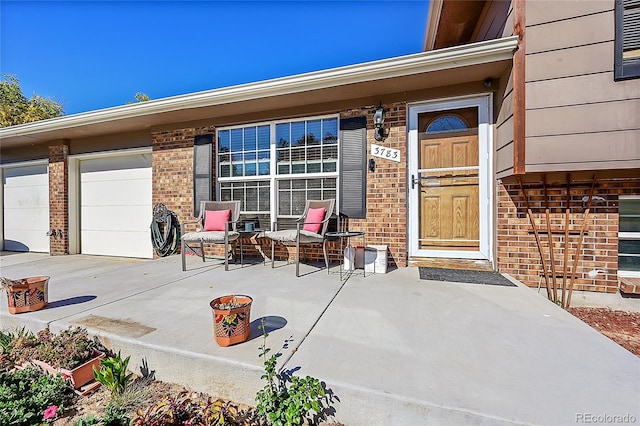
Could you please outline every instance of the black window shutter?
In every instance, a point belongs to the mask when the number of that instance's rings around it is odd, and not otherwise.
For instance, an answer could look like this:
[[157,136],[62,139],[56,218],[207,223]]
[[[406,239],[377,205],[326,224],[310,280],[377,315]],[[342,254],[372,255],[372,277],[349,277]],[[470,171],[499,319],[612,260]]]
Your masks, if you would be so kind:
[[366,218],[366,166],[367,156],[366,149],[367,145],[366,134],[366,127],[367,121],[365,116],[357,117],[341,119],[340,124],[340,198],[339,207],[340,213],[352,218]]
[[203,201],[213,200],[212,181],[212,148],[213,134],[197,135],[194,141],[194,149],[193,178],[194,188],[193,192],[194,206],[194,216],[198,217],[200,213],[200,202]]

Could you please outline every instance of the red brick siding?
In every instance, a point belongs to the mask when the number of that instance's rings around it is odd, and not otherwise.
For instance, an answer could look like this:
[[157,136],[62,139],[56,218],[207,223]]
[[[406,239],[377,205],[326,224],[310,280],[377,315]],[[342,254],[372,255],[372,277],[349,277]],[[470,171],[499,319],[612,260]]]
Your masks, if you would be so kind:
[[[182,129],[152,133],[152,204],[163,203],[170,210],[176,213],[180,222],[194,221],[193,210],[193,155],[194,139],[196,135],[207,134],[215,134],[215,127],[210,127]],[[195,225],[188,225],[186,232],[195,230]],[[206,247],[208,253],[210,248]]]
[[367,245],[388,245],[388,265],[403,267],[407,265],[407,225],[406,174],[407,162],[406,119],[406,103],[397,103],[389,105],[384,105],[385,111],[385,122],[384,126],[387,137],[384,141],[376,141],[374,137],[373,110],[367,111],[353,111],[341,113],[341,117],[359,116],[366,112],[367,118],[367,153],[371,152],[371,145],[375,144],[399,150],[401,161],[396,162],[379,158],[375,158],[368,154],[367,158],[373,158],[376,164],[374,172],[367,171],[367,210],[366,219],[350,220],[350,229],[365,231]]
[[61,230],[63,235],[57,234],[50,236],[50,255],[62,255],[69,254],[69,240],[68,236],[69,226],[69,220],[68,213],[69,209],[68,186],[68,162],[69,146],[66,142],[61,144],[49,146],[49,200],[50,230]]
[[[592,204],[580,253],[578,257],[574,289],[604,292],[616,292],[618,285],[617,275],[618,261],[618,196],[624,194],[638,194],[640,187],[640,179],[602,180],[596,184],[594,194],[605,198],[606,202]],[[518,184],[512,183],[498,183],[497,196],[497,261],[499,270],[512,276],[529,286],[546,288],[542,271],[542,260],[526,209],[526,205]],[[568,267],[573,267],[579,237],[578,233],[583,223],[585,208],[581,198],[589,194],[590,182],[584,181],[571,183],[570,216],[570,230],[577,232],[570,236]],[[549,197],[550,221],[552,228],[564,229],[566,201],[566,185],[551,185],[546,188]],[[531,187],[525,185],[534,218],[538,228],[546,228],[547,224],[546,220],[544,191],[541,186]],[[556,268],[557,282],[562,284],[562,275],[564,260],[564,233],[555,233],[552,238]],[[541,233],[540,238],[549,270],[551,270],[550,255],[548,237],[546,233]],[[588,277],[588,272],[595,269],[606,271],[595,278]]]

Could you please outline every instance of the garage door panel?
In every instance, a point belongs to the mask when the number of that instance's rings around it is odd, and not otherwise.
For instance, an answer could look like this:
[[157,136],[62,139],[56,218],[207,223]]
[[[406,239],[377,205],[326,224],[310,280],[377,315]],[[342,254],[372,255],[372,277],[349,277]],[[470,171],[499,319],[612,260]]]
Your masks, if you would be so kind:
[[[104,180],[104,176],[116,176],[123,175],[127,173],[140,173],[148,168],[151,163],[151,154],[141,153],[140,154],[113,156],[82,160],[80,167],[81,173],[89,179],[95,179]],[[113,167],[117,164],[117,168]]]
[[82,229],[95,231],[99,230],[103,232],[134,231],[140,231],[143,229],[148,229],[152,219],[152,211],[146,206],[112,206],[108,210],[112,213],[108,215],[104,214],[104,208],[99,206],[87,206],[82,208]]
[[81,160],[80,165],[81,177],[80,207],[81,252],[87,254],[150,258],[153,254],[149,227],[152,217],[152,180],[151,157],[148,153]]
[[144,194],[147,190],[151,176],[144,180],[139,179],[133,180],[120,180],[83,182],[82,204],[94,206],[127,205],[148,205],[147,200],[140,198],[140,194]]
[[24,251],[49,252],[49,238],[46,234],[49,229],[49,205],[48,168],[45,164],[3,169],[3,185],[4,233],[4,249],[10,251]]
[[[30,187],[10,188],[5,187],[5,203],[4,205],[5,209],[10,209],[35,208],[48,210],[49,204],[48,189],[44,192],[45,188],[28,186]],[[48,183],[45,183],[43,186],[48,188]]]
[[150,237],[148,232],[128,232],[124,231],[107,233],[100,231],[93,231],[85,230],[83,233],[83,243],[82,250],[83,254],[100,255],[124,257],[145,257],[140,254],[148,251]]

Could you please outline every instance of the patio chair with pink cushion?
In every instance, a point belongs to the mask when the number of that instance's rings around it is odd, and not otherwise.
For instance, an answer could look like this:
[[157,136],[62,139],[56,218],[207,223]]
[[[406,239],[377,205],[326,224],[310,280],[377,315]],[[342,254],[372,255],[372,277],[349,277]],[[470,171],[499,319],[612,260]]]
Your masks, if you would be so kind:
[[300,276],[299,272],[300,246],[315,244],[321,244],[323,249],[325,265],[328,269],[328,258],[326,248],[325,234],[327,230],[329,220],[333,213],[335,205],[335,199],[328,199],[326,200],[307,200],[304,211],[301,217],[296,220],[296,228],[279,230],[277,221],[273,223],[272,231],[265,233],[265,237],[271,239],[271,253],[272,269],[274,265],[275,244],[278,242],[287,246],[296,246],[296,276]]
[[[198,218],[195,221],[185,222],[181,225],[181,244],[182,270],[186,271],[186,265],[185,254],[187,247],[191,249],[191,245],[198,245],[200,249],[203,262],[205,261],[204,248],[204,244],[208,243],[215,244],[224,244],[224,259],[225,271],[228,271],[228,264],[230,249],[230,243],[238,239],[239,234],[236,230],[236,225],[240,215],[240,201],[202,201]],[[185,233],[185,225],[195,223],[199,224],[196,231]]]

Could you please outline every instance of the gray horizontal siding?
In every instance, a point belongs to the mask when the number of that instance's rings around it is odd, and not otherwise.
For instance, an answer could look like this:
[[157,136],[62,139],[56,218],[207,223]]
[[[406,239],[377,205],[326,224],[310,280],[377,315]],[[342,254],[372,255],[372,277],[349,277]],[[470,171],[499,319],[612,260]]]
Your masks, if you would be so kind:
[[640,129],[614,132],[549,136],[532,138],[527,138],[526,151],[527,171],[552,171],[575,170],[611,169],[620,168],[640,167]]
[[561,20],[571,19],[576,17],[594,14],[606,11],[610,11],[614,9],[614,0],[535,0],[526,2],[526,18],[527,26],[533,26]]
[[[534,137],[556,135],[581,134],[612,132],[627,130],[640,130],[640,98],[632,99],[622,101],[587,104],[530,110],[526,110],[526,123],[533,123],[526,128],[526,137]],[[640,137],[637,142],[640,147]]]
[[512,142],[503,147],[497,151],[496,156],[495,166],[496,174],[498,178],[504,177],[513,174],[513,161],[514,153],[513,151],[514,147]]
[[526,108],[531,109],[546,108],[616,101],[621,101],[640,98],[640,85],[637,80],[614,82],[612,73],[603,73],[599,74],[589,75],[528,83],[527,86]]
[[[614,15],[613,10],[606,12],[553,22],[534,26],[530,26],[527,21],[526,36],[526,48],[527,54],[537,53],[569,48],[599,43],[614,40]],[[531,4],[534,4],[538,2],[527,2],[527,11]]]
[[526,78],[527,82],[532,82],[551,79],[580,76],[580,75],[607,72],[613,72],[614,43],[611,41],[604,42],[585,46],[574,47],[535,54],[529,54],[526,58]]
[[526,172],[628,168],[640,165],[640,84],[636,81],[615,82],[613,74],[614,50],[614,0],[545,1],[527,1],[526,36]]

